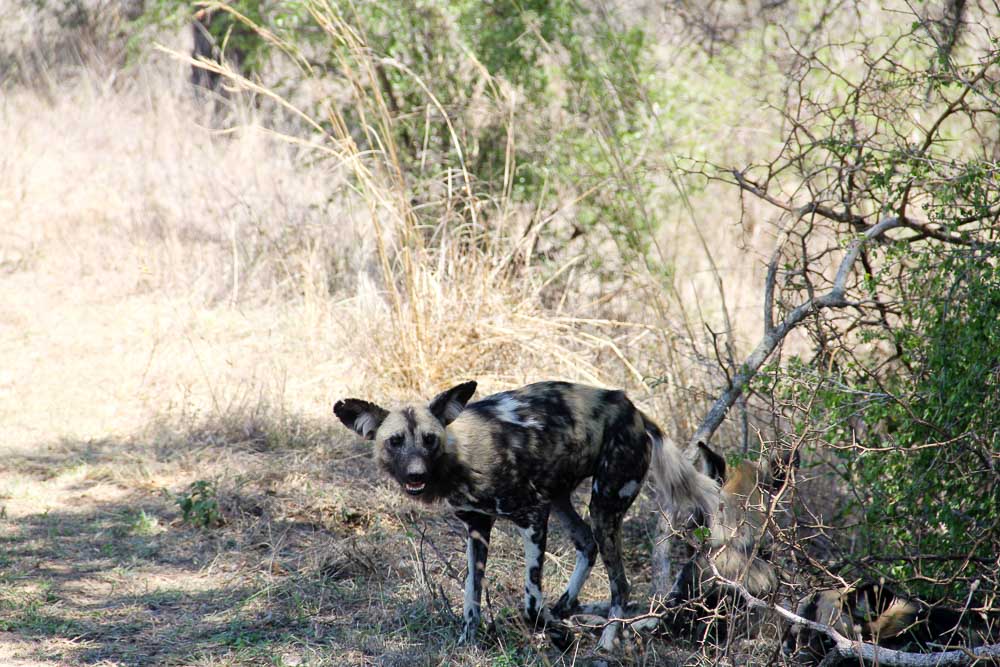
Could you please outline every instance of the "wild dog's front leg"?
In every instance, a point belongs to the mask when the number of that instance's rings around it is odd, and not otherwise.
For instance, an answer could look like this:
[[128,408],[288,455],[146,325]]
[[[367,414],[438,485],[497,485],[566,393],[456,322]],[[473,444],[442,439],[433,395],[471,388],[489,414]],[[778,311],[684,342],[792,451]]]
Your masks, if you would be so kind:
[[487,515],[470,512],[458,512],[457,515],[466,525],[468,535],[467,542],[467,553],[468,567],[463,604],[463,629],[459,640],[461,644],[474,644],[481,616],[481,604],[482,582],[486,564],[491,531],[495,519]]
[[543,613],[542,575],[544,563],[544,557],[547,539],[547,528],[549,509],[545,507],[533,512],[524,525],[519,527],[522,535],[525,555],[525,616],[529,623],[537,627],[540,621],[544,622]]

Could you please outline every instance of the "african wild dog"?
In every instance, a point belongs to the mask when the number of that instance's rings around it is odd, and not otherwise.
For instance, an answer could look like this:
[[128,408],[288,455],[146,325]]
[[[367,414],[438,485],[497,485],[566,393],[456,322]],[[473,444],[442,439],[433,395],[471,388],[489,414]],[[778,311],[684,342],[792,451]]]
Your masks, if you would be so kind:
[[[521,530],[525,551],[525,614],[531,623],[545,623],[572,613],[599,551],[610,578],[611,617],[622,617],[631,592],[622,561],[622,519],[639,492],[651,462],[658,490],[665,503],[688,503],[709,512],[718,487],[710,478],[698,474],[678,449],[665,440],[659,428],[631,403],[624,393],[563,382],[542,382],[496,394],[467,405],[476,388],[476,382],[465,382],[442,393],[426,404],[414,404],[390,411],[356,398],[337,402],[333,410],[343,423],[361,436],[377,442],[379,464],[411,495],[427,502],[445,499],[467,527],[467,566],[462,643],[473,642],[480,620],[481,589],[491,531],[497,516],[509,519]],[[554,512],[570,534],[577,552],[575,567],[567,588],[550,613],[542,606],[542,571],[550,510]],[[571,493],[585,478],[592,478],[589,526],[571,504]],[[608,624],[599,646],[608,651],[615,641],[618,624]],[[560,644],[567,638],[556,633],[552,638]]]
[[[925,603],[899,595],[883,584],[869,583],[848,589],[823,589],[803,597],[798,604],[797,614],[805,619],[829,626],[848,639],[868,642],[892,649],[925,650],[930,643],[955,646],[972,646],[987,642],[990,630],[997,631],[997,618],[990,624],[982,610],[959,610]],[[790,628],[783,651],[798,664],[815,664],[826,659],[834,643],[824,634],[797,623]]]
[[[711,477],[721,483],[716,506],[705,518],[705,524],[710,530],[704,549],[694,553],[683,540],[675,540],[680,549],[672,549],[675,554],[682,549],[684,564],[677,575],[668,598],[668,605],[677,606],[697,596],[707,596],[709,606],[714,606],[725,587],[717,584],[716,572],[724,579],[738,582],[756,597],[764,596],[776,590],[778,582],[774,566],[770,562],[771,536],[765,525],[771,500],[785,485],[790,470],[798,465],[798,454],[758,461],[743,460],[736,466],[727,467],[724,459],[703,443],[698,442],[695,464],[701,474]],[[690,525],[679,528],[691,529]]]

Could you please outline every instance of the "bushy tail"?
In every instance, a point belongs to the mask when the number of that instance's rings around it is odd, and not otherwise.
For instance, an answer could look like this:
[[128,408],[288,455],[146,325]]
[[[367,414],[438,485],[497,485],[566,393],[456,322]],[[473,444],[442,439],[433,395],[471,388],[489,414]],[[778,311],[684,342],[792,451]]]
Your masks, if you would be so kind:
[[707,517],[714,515],[718,506],[720,495],[718,483],[710,477],[700,472],[693,463],[673,442],[667,441],[659,427],[643,414],[645,429],[653,444],[651,471],[661,510],[666,512],[675,526],[686,523],[688,518],[693,518],[696,524],[703,525]]

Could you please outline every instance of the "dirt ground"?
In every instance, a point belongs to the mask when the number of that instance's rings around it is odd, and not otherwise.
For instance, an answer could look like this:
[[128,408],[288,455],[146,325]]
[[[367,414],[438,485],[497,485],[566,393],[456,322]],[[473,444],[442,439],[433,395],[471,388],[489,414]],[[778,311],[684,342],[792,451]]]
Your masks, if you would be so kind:
[[[328,402],[338,395],[336,368],[321,383],[313,355],[289,351],[293,334],[275,309],[178,309],[159,294],[135,295],[107,289],[108,271],[68,285],[40,250],[38,260],[0,277],[0,358],[4,435],[0,473],[0,663],[14,665],[421,664],[571,664],[593,647],[592,637],[565,658],[519,624],[522,554],[513,530],[499,528],[490,559],[486,618],[493,623],[481,649],[456,649],[464,569],[464,538],[460,524],[443,510],[416,506],[376,473],[368,449],[327,416]],[[629,569],[640,591],[648,574],[649,508],[633,513],[628,525]],[[550,593],[564,586],[575,559],[570,544],[558,531],[550,545],[545,584]],[[183,521],[181,503],[198,479],[212,485],[198,500],[217,503],[220,519],[202,527]],[[263,378],[276,366],[287,376],[280,405]],[[591,600],[602,598],[607,587],[599,570],[586,590]],[[286,407],[292,403],[305,408],[293,415]],[[313,378],[299,387],[290,378]]]
[[[498,525],[487,572],[484,640],[480,648],[456,648],[465,566],[464,529],[446,510],[414,505],[375,470],[368,448],[333,421],[331,405],[348,394],[386,401],[397,397],[358,367],[385,308],[366,278],[373,252],[365,205],[327,195],[338,190],[330,169],[266,142],[251,124],[232,134],[216,135],[192,104],[185,66],[170,62],[122,73],[85,70],[3,90],[0,104],[0,349],[0,665],[522,665],[587,664],[596,639],[586,635],[564,656],[520,623],[523,559],[520,540],[509,526]],[[626,522],[627,567],[637,601],[647,597],[653,514],[645,496]],[[622,652],[632,664],[712,663],[696,645],[660,640]],[[544,586],[550,604],[569,579],[575,553],[557,526],[549,542]],[[480,383],[483,392],[555,375],[535,362],[551,354],[543,341],[536,356]],[[598,565],[583,593],[584,600],[604,600],[608,581]],[[552,359],[553,368],[578,368],[577,358]],[[743,652],[771,655],[773,643]],[[512,325],[498,315],[497,338]],[[528,319],[528,342],[540,321]]]

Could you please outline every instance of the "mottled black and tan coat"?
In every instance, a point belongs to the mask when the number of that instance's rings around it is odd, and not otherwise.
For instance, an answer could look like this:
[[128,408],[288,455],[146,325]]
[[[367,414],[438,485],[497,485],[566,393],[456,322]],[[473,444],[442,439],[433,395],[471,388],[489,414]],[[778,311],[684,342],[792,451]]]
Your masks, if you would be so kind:
[[[412,496],[428,502],[444,499],[468,528],[468,558],[462,642],[473,642],[479,624],[482,583],[492,528],[498,516],[512,521],[522,533],[525,551],[525,614],[532,622],[546,622],[571,612],[599,553],[609,574],[612,618],[623,616],[630,590],[622,559],[622,519],[639,493],[651,463],[659,492],[666,503],[685,503],[709,512],[718,491],[714,481],[696,471],[674,446],[665,442],[659,428],[631,403],[623,392],[563,382],[543,382],[492,395],[469,404],[477,384],[469,381],[445,391],[426,404],[414,404],[389,411],[360,399],[339,401],[333,409],[342,422],[362,436],[376,442],[378,462]],[[567,588],[550,612],[542,605],[542,571],[550,512],[555,514],[570,534],[578,554]],[[591,479],[590,522],[584,521],[570,502],[572,492],[586,479]],[[601,647],[610,650],[618,630],[613,623],[602,634]]]
[[[888,648],[924,651],[931,647],[975,646],[986,642],[991,633],[1000,632],[1000,621],[994,613],[991,617],[974,608],[960,610],[938,605],[932,605],[898,594],[889,587],[877,582],[843,589],[821,589],[801,598],[796,610],[797,614],[807,620],[829,626],[848,639],[867,642]],[[796,623],[789,630],[784,648],[786,654],[800,664],[815,664],[827,657],[834,642],[823,633]]]

